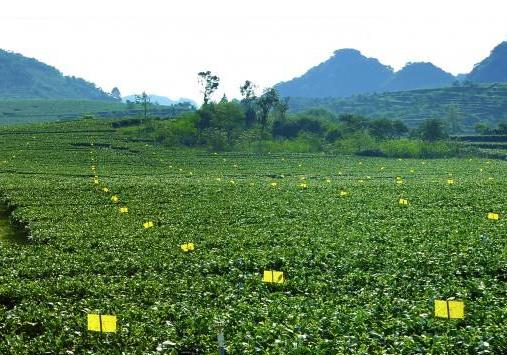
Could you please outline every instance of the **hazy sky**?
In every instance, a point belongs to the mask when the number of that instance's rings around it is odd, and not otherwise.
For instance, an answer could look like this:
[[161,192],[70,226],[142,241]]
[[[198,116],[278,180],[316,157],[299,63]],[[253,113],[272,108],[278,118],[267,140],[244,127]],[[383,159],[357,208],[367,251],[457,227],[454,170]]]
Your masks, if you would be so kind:
[[254,81],[261,88],[301,75],[309,68],[329,58],[337,48],[357,48],[363,53],[397,69],[409,61],[430,61],[453,74],[469,72],[474,64],[486,57],[494,46],[507,38],[507,0],[306,0],[229,0],[143,0],[139,1],[125,0],[1,0],[0,17],[0,48],[17,52],[55,66],[65,74],[82,77],[109,91],[117,85],[124,95],[143,91],[171,97],[187,97],[201,101],[196,72],[208,69],[220,76],[222,83],[217,98],[224,90],[230,98],[239,95],[238,87],[246,79]]

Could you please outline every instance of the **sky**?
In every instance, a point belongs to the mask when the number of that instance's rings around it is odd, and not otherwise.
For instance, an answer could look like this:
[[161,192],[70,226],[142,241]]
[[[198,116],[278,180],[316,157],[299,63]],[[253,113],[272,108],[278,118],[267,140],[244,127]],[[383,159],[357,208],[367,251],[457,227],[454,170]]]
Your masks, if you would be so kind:
[[117,86],[123,95],[145,92],[176,98],[185,97],[202,102],[197,76],[198,71],[209,70],[221,78],[220,88],[214,96],[218,100],[225,92],[229,98],[239,97],[239,86],[247,79],[257,84],[259,90],[301,75],[310,68],[326,60],[339,48],[356,48],[366,56],[378,58],[381,63],[400,69],[408,62],[429,61],[453,74],[467,73],[498,44],[507,39],[507,0],[307,0],[145,0],[141,1],[123,0],[0,0],[0,48],[29,56],[56,67],[65,74],[81,77],[108,91]]

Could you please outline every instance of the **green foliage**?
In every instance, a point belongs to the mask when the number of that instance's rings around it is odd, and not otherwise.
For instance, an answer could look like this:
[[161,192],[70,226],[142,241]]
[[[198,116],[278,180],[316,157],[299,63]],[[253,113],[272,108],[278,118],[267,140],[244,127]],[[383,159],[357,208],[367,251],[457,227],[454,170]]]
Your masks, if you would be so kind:
[[96,87],[95,84],[73,76],[63,76],[62,73],[55,68],[38,61],[32,58],[28,58],[18,54],[6,51],[0,49],[0,99],[79,99],[84,100],[89,99],[107,101],[116,101],[113,97]]
[[493,125],[506,119],[507,95],[507,83],[501,83],[497,84],[471,85],[458,86],[434,89],[430,89],[357,95],[349,98],[323,98],[319,99],[291,97],[290,106],[291,112],[295,113],[316,108],[326,109],[336,114],[351,114],[367,116],[372,119],[381,118],[400,119],[411,128],[415,128],[424,120],[428,118],[446,118],[449,114],[449,107],[455,107],[458,111],[458,120],[464,132],[471,132],[477,123],[489,122]]
[[[300,153],[275,154],[273,149],[296,150],[305,143],[289,140],[264,142],[270,154],[222,153],[169,149],[144,142],[128,141],[105,120],[90,120],[1,129],[0,134],[0,195],[12,211],[10,218],[25,228],[25,245],[12,240],[0,240],[0,354],[86,353],[101,354],[197,353],[206,355],[217,351],[217,325],[222,327],[229,354],[358,353],[503,354],[507,348],[505,293],[506,250],[505,238],[507,207],[505,162],[481,159],[403,160]],[[433,300],[452,298],[465,301],[464,320],[437,319],[433,315]],[[93,312],[118,315],[118,332],[113,334],[89,333],[86,329],[86,315]],[[262,271],[272,266],[285,273],[287,283],[277,286],[262,284]],[[111,193],[119,195],[121,204],[129,207],[129,213],[122,215],[111,201]],[[93,187],[90,165],[95,163],[100,180],[100,188]],[[193,241],[197,249],[192,253],[182,253],[180,244]],[[487,221],[486,214],[494,210],[502,215],[499,221]],[[379,143],[361,131],[356,138]],[[141,223],[153,220],[156,227],[144,230]],[[406,207],[398,204],[400,195],[411,202]],[[451,173],[456,184],[446,184]],[[175,122],[152,120],[155,125]],[[395,183],[397,175],[403,178],[403,184]],[[350,194],[340,198],[342,189]],[[107,185],[112,193],[100,190]],[[308,188],[299,187],[304,180]]]
[[448,137],[445,121],[438,119],[429,119],[424,121],[423,121],[417,130],[417,134],[424,140],[429,141],[434,141],[444,139]]

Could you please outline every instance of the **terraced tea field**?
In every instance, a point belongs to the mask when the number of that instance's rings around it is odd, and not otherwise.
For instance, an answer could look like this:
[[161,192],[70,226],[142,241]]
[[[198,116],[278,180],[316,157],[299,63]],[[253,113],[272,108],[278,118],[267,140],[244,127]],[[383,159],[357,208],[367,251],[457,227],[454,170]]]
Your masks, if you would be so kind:
[[[217,335],[222,331],[229,353],[317,354],[322,353],[470,353],[507,353],[507,207],[507,162],[481,159],[397,160],[316,155],[252,155],[175,151],[120,140],[108,123],[80,122],[1,129],[0,134],[0,195],[12,213],[10,219],[27,233],[24,241],[4,237],[0,243],[0,354],[57,353],[65,354],[213,353],[218,351]],[[434,300],[455,300],[464,302],[464,319],[435,318]],[[87,331],[88,314],[116,315],[116,333]],[[264,270],[283,271],[283,283],[263,283]],[[498,214],[498,220],[488,219],[490,213]]]

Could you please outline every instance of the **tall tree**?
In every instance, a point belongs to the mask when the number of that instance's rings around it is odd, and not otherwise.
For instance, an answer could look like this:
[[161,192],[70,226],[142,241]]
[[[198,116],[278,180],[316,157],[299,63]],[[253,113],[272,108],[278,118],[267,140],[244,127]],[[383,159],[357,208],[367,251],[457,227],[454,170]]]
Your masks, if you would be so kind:
[[258,98],[256,102],[259,108],[259,112],[258,116],[259,122],[261,125],[261,135],[263,135],[268,122],[269,113],[277,102],[279,101],[279,97],[277,91],[272,88],[264,89],[264,93]]
[[452,104],[448,106],[447,111],[447,121],[449,125],[451,133],[459,133],[461,130],[462,116],[458,106],[456,104]]
[[245,109],[245,124],[247,128],[252,126],[255,122],[257,118],[255,109],[253,108],[256,98],[255,91],[256,87],[250,80],[246,80],[244,84],[240,86],[240,91],[243,98],[242,103]]
[[209,71],[198,72],[198,82],[202,87],[203,99],[204,105],[207,105],[209,101],[211,96],[217,89],[219,85],[220,80],[218,76],[214,75]]
[[278,116],[277,119],[282,120],[280,121],[285,121],[288,109],[289,109],[289,102],[290,98],[289,97],[285,97],[283,98],[278,100],[275,105],[275,109]]
[[240,86],[240,90],[241,94],[243,97],[243,101],[247,102],[255,99],[256,98],[255,93],[256,86],[250,80],[246,80],[244,84]]
[[116,87],[114,87],[111,92],[111,96],[116,99],[119,100],[121,100],[121,95],[120,90]]
[[143,106],[144,112],[144,118],[146,121],[148,107],[150,103],[150,97],[143,91],[141,95],[135,95],[135,100],[136,104],[140,104]]

